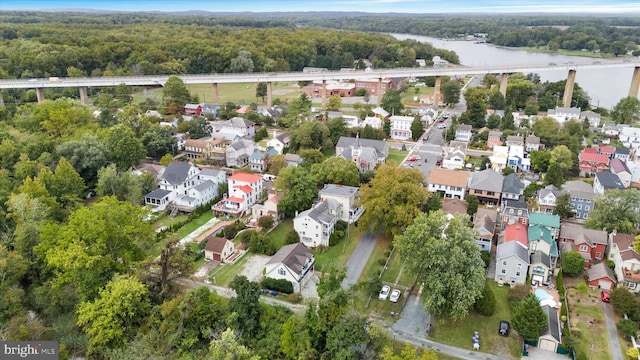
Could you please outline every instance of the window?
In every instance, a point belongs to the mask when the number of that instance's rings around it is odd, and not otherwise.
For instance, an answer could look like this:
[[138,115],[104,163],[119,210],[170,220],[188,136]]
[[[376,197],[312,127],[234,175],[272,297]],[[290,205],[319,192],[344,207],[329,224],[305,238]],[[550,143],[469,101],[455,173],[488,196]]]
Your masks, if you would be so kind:
[[506,266],[507,265],[507,261],[503,261],[503,266]]
[[284,269],[283,268],[279,268],[278,270],[278,274],[284,276],[286,275],[286,273]]
[[516,276],[519,277],[521,273],[520,272],[516,272]]
[[633,282],[628,282],[627,285],[628,288],[631,289],[636,289],[637,285],[637,283]]
[[584,209],[588,211],[589,209],[590,211],[590,206],[589,205],[585,205]]
[[579,248],[580,251],[584,252],[588,250],[588,247],[585,245],[581,245]]
[[517,264],[517,269],[521,269],[522,268],[522,264],[520,263]]
[[578,210],[581,210],[582,209],[582,205],[580,204],[578,204],[577,207]]
[[506,274],[506,270],[504,269],[502,269],[501,272],[502,274]]
[[536,251],[537,246],[537,242],[532,242],[531,247],[531,249],[532,251]]
[[487,194],[487,196],[493,196],[496,194],[494,192],[488,191]]

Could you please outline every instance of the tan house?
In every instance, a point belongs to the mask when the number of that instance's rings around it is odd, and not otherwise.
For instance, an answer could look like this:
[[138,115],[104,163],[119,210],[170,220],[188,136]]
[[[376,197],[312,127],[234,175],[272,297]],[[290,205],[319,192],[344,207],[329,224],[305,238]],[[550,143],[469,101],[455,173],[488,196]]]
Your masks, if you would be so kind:
[[435,168],[433,168],[430,172],[428,180],[428,190],[434,193],[439,192],[443,198],[454,198],[464,200],[468,183],[469,173],[465,171],[458,171]]
[[640,292],[640,256],[636,251],[633,245],[635,241],[635,235],[619,233],[615,231],[608,235],[608,259],[613,261],[615,265],[614,270],[619,284],[625,287],[630,291],[636,293]]
[[252,218],[256,220],[261,217],[271,215],[275,221],[281,221],[284,217],[284,213],[278,209],[278,204],[284,194],[273,191],[268,192],[268,199],[262,204],[257,204],[253,205],[252,210]]
[[226,146],[223,139],[201,138],[203,139],[190,139],[186,140],[184,149],[187,158],[191,160],[202,160],[216,162],[221,162],[223,166],[225,162],[225,152]]
[[205,246],[205,260],[212,261],[223,262],[230,257],[235,253],[235,249],[234,244],[230,240],[214,236],[210,236],[207,238],[207,242]]

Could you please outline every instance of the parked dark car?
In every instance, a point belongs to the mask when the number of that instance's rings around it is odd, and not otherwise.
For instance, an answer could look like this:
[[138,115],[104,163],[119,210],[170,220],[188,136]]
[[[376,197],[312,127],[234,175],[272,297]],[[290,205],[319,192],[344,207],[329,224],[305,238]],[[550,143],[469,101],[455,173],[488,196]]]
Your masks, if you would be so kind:
[[509,329],[510,327],[509,322],[502,320],[501,319],[499,326],[499,335],[504,336],[508,336],[509,334]]

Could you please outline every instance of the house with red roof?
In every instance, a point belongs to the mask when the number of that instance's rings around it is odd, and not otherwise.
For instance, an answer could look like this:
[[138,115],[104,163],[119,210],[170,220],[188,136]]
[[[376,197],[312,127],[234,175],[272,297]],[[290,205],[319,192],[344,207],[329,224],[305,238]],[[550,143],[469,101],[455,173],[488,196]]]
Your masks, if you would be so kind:
[[610,158],[608,159],[612,159],[616,150],[616,148],[612,146],[609,146],[603,145],[598,148],[598,153],[606,155]]
[[528,235],[528,229],[527,225],[519,223],[514,223],[516,224],[507,225],[499,236],[498,243],[505,243],[515,241],[519,243],[524,247],[528,249],[529,248]]
[[590,148],[586,148],[578,155],[579,161],[580,176],[588,177],[597,173],[600,172],[609,170],[609,156],[606,154],[597,153],[595,149]]
[[236,217],[241,215],[249,211],[253,205],[257,203],[262,195],[263,189],[263,177],[258,174],[254,174],[238,172],[228,178],[228,195],[221,201],[213,207],[213,211],[217,214],[224,214]]
[[585,268],[590,267],[592,263],[600,262],[604,259],[608,241],[608,236],[606,231],[602,230],[587,229],[582,224],[570,223],[566,222],[561,225],[559,236],[559,246],[561,254],[571,251],[578,251],[583,257],[585,261]]

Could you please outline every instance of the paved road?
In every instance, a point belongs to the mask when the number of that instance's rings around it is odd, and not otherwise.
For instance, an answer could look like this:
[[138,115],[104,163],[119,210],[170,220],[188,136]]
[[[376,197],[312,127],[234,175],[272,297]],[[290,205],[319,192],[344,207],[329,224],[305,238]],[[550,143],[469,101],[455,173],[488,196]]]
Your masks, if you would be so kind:
[[373,235],[368,231],[363,234],[351,255],[346,264],[347,269],[346,276],[342,283],[342,289],[348,289],[357,283],[372,252],[381,235],[381,231]]
[[621,351],[619,342],[614,313],[613,306],[610,304],[602,302],[603,310],[609,341],[610,354],[612,360],[621,360],[625,359]]

